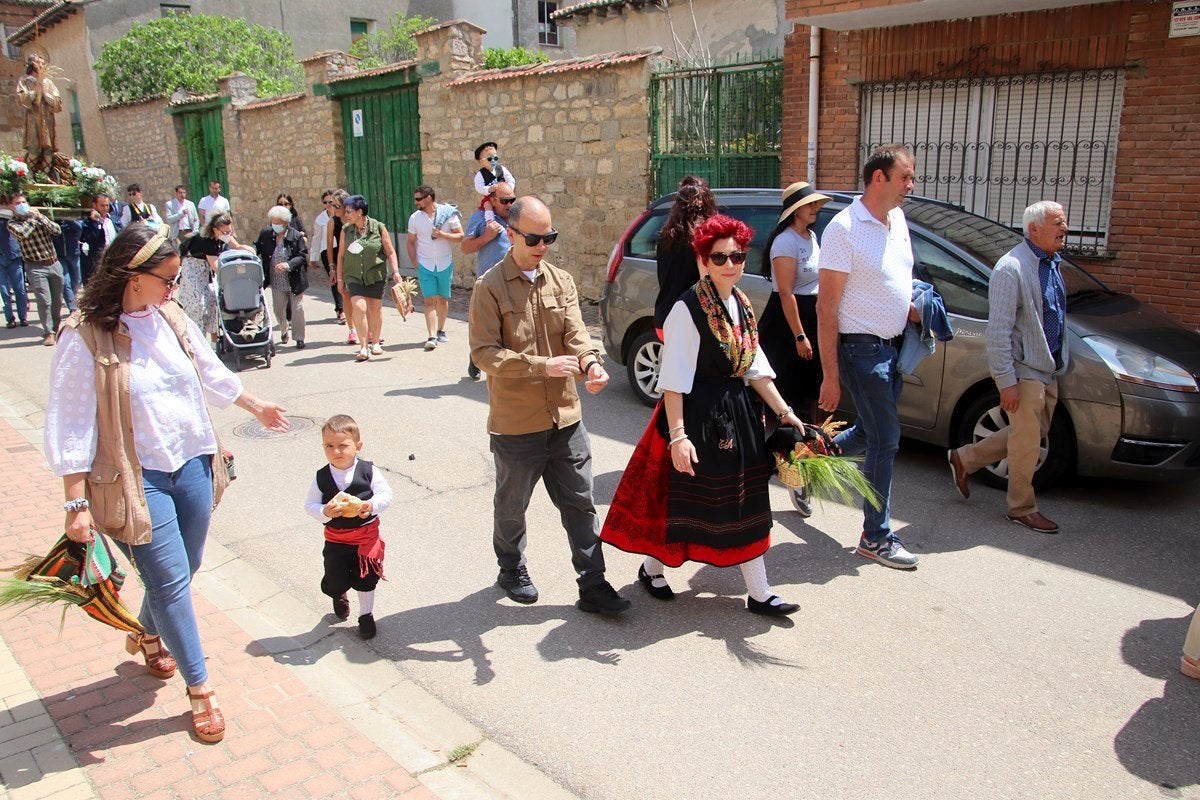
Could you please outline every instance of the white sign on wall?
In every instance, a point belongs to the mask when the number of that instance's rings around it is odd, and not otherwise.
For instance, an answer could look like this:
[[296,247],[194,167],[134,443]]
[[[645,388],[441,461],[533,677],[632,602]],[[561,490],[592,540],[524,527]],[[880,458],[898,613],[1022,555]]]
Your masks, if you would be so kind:
[[353,137],[364,137],[363,113],[362,109],[353,109],[351,113],[352,121],[352,129]]
[[1200,35],[1200,3],[1196,0],[1184,0],[1180,2],[1173,2],[1169,33],[1169,38]]

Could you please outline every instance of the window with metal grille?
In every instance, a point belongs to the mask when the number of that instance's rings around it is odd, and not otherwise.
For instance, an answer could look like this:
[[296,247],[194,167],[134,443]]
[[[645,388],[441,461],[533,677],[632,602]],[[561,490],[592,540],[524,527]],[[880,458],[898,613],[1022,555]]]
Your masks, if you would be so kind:
[[1055,200],[1065,207],[1070,227],[1066,250],[1085,255],[1106,255],[1124,79],[1123,70],[1103,69],[1067,72],[864,84],[860,90],[860,162],[881,143],[904,142],[916,154],[916,194],[956,203],[973,212],[1020,231],[1024,207],[1040,200]]
[[538,42],[543,45],[558,46],[560,43],[557,23],[550,16],[559,9],[558,2],[545,2],[545,0],[538,0]]
[[86,150],[84,142],[80,106],[78,96],[74,89],[69,92],[70,105],[69,116],[75,156],[82,156],[86,154]]

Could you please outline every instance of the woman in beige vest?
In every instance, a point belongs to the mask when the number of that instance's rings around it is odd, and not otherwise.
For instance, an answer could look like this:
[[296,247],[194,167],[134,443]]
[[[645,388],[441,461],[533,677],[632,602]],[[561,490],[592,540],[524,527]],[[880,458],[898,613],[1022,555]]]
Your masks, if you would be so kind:
[[78,301],[79,311],[64,324],[55,352],[45,426],[46,456],[64,483],[67,537],[88,543],[98,529],[110,536],[135,565],[146,591],[139,617],[146,634],[128,638],[127,651],[142,653],[152,676],[169,679],[178,668],[186,681],[196,737],[207,742],[221,741],[226,724],[211,691],[191,595],[191,578],[199,568],[212,512],[229,480],[207,404],[236,405],[250,411],[268,429],[283,431],[290,427],[281,406],[253,398],[207,346],[204,333],[171,298],[180,281],[180,258],[163,225],[156,232],[140,222],[125,228],[105,250],[102,262]]

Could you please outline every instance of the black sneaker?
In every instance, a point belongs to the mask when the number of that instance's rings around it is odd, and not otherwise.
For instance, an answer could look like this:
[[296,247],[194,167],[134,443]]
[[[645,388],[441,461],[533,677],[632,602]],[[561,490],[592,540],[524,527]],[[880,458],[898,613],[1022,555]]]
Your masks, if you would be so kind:
[[372,614],[365,614],[358,617],[358,628],[359,634],[362,639],[367,640],[374,638],[377,632],[377,628],[376,623]]
[[794,508],[801,518],[806,519],[812,517],[812,506],[809,497],[807,487],[789,488],[790,499]]
[[481,370],[473,363],[475,362],[469,360],[467,371],[467,375],[473,380],[478,380],[481,374]]
[[501,568],[496,582],[505,592],[509,598],[518,603],[525,604],[535,603],[538,599],[538,592],[530,577],[526,566],[522,565],[512,569]]
[[620,596],[612,586],[606,581],[601,581],[600,583],[579,588],[579,599],[576,604],[580,610],[589,613],[597,613],[609,616],[613,616],[625,611],[631,606],[631,601]]
[[333,610],[336,617],[341,620],[348,619],[350,611],[350,605],[346,592],[341,595],[332,599]]

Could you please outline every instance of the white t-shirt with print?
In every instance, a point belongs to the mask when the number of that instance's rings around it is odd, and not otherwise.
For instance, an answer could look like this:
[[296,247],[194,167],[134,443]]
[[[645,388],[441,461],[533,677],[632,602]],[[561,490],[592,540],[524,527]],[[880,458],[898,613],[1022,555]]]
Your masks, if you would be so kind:
[[[438,272],[453,266],[453,249],[450,241],[445,239],[433,239],[434,219],[422,210],[417,210],[409,217],[407,233],[416,235],[417,259],[421,267]],[[456,214],[449,217],[439,228],[445,232],[458,232],[462,228],[459,216]]]
[[868,333],[887,339],[903,334],[911,304],[913,256],[909,230],[903,213],[898,207],[889,212],[887,225],[875,218],[857,197],[851,205],[834,216],[823,232],[820,269],[847,273],[846,282],[838,314],[838,333]]

